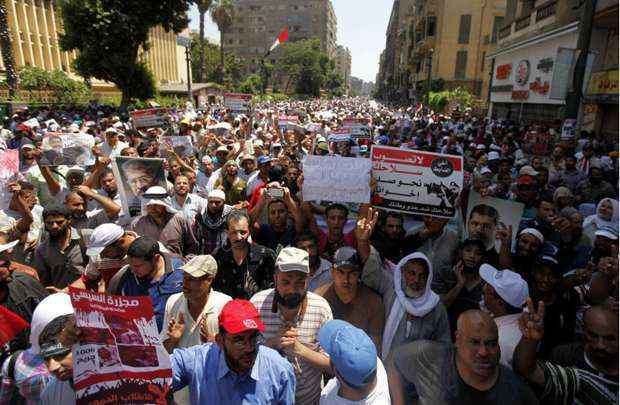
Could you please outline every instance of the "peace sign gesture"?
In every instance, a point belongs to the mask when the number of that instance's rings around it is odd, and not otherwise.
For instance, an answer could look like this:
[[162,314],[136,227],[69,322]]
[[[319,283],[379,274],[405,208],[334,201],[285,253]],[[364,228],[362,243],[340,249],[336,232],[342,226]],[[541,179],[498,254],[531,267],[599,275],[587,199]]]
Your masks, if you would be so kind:
[[358,241],[368,241],[371,235],[378,220],[379,215],[379,211],[370,207],[365,218],[363,217],[358,220],[357,225],[355,232],[356,237]]
[[538,341],[542,340],[544,333],[544,321],[545,305],[543,301],[539,301],[538,310],[534,312],[534,307],[531,298],[528,297],[527,302],[528,313],[524,312],[519,320],[519,327],[522,333],[523,338],[529,340]]

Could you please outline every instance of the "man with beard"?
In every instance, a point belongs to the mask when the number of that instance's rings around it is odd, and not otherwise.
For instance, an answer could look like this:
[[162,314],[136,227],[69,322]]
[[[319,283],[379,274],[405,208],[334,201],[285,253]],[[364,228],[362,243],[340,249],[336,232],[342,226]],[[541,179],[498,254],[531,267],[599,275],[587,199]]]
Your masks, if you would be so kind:
[[604,198],[614,198],[616,194],[613,186],[608,182],[603,179],[603,172],[600,161],[597,159],[591,163],[587,178],[581,181],[577,186],[575,192],[575,203],[578,204],[589,203],[596,204]]
[[[116,221],[121,210],[121,207],[115,203],[109,198],[96,192],[87,186],[81,185],[74,188],[75,191],[67,194],[65,198],[65,205],[71,216],[72,220],[72,225],[76,230],[88,229],[92,229],[104,223],[112,222]],[[91,199],[99,203],[104,208],[101,210],[87,211],[86,199]]]
[[260,291],[270,287],[273,279],[274,253],[269,249],[248,240],[250,233],[248,216],[241,211],[232,211],[228,216],[226,225],[227,243],[214,251],[213,255],[218,263],[219,270],[212,287],[235,298],[248,298]]
[[171,356],[173,375],[172,390],[177,391],[185,387],[189,387],[189,398],[191,404],[268,404],[285,405],[295,403],[295,393],[296,381],[292,365],[271,348],[259,343],[260,332],[264,331],[265,327],[261,321],[257,310],[250,302],[243,300],[233,300],[224,305],[219,316],[219,332],[214,343],[208,343],[184,349],[176,349]]
[[331,273],[332,263],[320,257],[318,253],[318,240],[312,232],[306,230],[297,237],[295,245],[298,248],[306,251],[309,256],[309,277],[308,290],[313,292],[321,286],[328,283],[332,280]]
[[382,258],[389,260],[393,263],[396,263],[406,254],[405,249],[406,244],[404,243],[405,233],[403,225],[403,218],[401,214],[393,212],[386,212],[379,226],[373,233],[371,240],[374,247],[378,251]]
[[531,299],[527,299],[528,312],[523,314],[519,322],[522,334],[522,338],[517,347],[514,356],[515,370],[541,391],[543,403],[562,403],[571,404],[575,403],[609,405],[618,404],[618,313],[599,306],[588,309],[586,315],[590,323],[589,334],[582,351],[575,351],[576,356],[564,356],[559,353],[549,361],[537,360],[537,348],[544,336],[547,328],[545,321],[545,304],[540,301],[536,311]]
[[459,259],[454,267],[449,271],[445,271],[437,274],[437,279],[434,283],[433,287],[433,291],[440,295],[442,301],[447,310],[451,331],[456,330],[456,322],[461,313],[471,309],[478,309],[482,297],[483,283],[480,277],[479,272],[480,265],[484,262],[484,257],[485,247],[481,240],[469,238],[462,242],[458,255]]
[[235,160],[229,160],[223,167],[219,179],[217,179],[214,185],[214,188],[222,188],[226,196],[226,203],[232,205],[242,202],[246,200],[244,193],[247,183],[238,176],[238,166]]
[[175,178],[174,185],[174,193],[171,199],[171,206],[193,224],[193,222],[198,214],[202,213],[207,206],[207,201],[203,198],[191,192],[190,182],[188,177],[184,175],[180,175]]
[[144,200],[146,214],[135,218],[130,225],[130,229],[139,235],[151,237],[162,242],[172,253],[183,256],[196,253],[198,249],[198,244],[192,230],[191,222],[182,215],[178,213],[170,206],[168,194],[163,187],[155,186],[149,188],[144,195]]
[[509,270],[498,270],[487,264],[483,264],[480,268],[480,276],[485,282],[483,289],[483,300],[481,304],[482,309],[491,313],[498,329],[498,340],[501,356],[500,363],[512,369],[512,360],[514,351],[521,338],[518,322],[529,293],[528,285],[524,279],[518,274]]
[[364,265],[362,275],[362,280],[364,284],[378,292],[382,297],[385,310],[386,323],[382,339],[382,351],[381,358],[385,361],[395,348],[404,343],[424,339],[439,341],[447,344],[451,342],[449,324],[446,311],[438,295],[431,290],[431,285],[433,278],[433,268],[431,263],[425,255],[418,252],[408,255],[401,259],[394,270],[384,270],[382,261],[377,251],[370,245],[369,240],[378,218],[377,213],[371,208],[366,217],[359,220],[356,229],[357,247],[358,253]]
[[478,310],[468,310],[458,318],[455,347],[428,341],[410,343],[397,348],[391,361],[388,365],[388,376],[390,383],[390,392],[393,405],[403,405],[408,403],[402,387],[404,381],[414,384],[421,405],[450,404],[486,404],[525,405],[538,404],[538,400],[530,388],[524,383],[508,368],[500,363],[500,348],[498,344],[498,329],[490,315]]
[[295,397],[295,403],[301,405],[316,404],[320,398],[322,374],[331,372],[329,359],[318,346],[318,332],[325,323],[333,318],[329,303],[323,298],[307,290],[309,269],[307,252],[293,247],[285,247],[280,253],[276,261],[275,288],[262,291],[252,297],[251,301],[259,311],[262,323],[266,325],[264,333],[265,345],[277,350],[293,364],[297,382]]
[[[34,276],[36,276],[36,270],[28,266],[15,262],[11,260],[12,250],[16,246],[18,241],[9,242],[8,238],[4,235],[0,235],[0,305],[18,315],[27,322],[31,322],[32,315],[37,305],[49,294]],[[26,349],[28,345],[28,338],[29,330],[24,330],[13,339],[9,344],[9,352]]]
[[502,260],[502,266],[508,268],[509,268],[518,273],[529,283],[531,280],[531,273],[533,265],[535,261],[541,252],[545,243],[545,239],[541,232],[534,228],[525,228],[519,232],[516,242],[516,246],[514,252],[509,256],[509,260]]
[[210,254],[218,248],[224,246],[226,242],[226,224],[229,214],[233,211],[233,207],[225,203],[225,193],[221,190],[217,189],[209,192],[206,209],[202,212],[197,214],[194,223],[194,234],[198,242],[198,250],[200,254]]
[[348,247],[342,247],[336,252],[331,272],[333,281],[318,288],[315,293],[325,298],[330,305],[334,319],[343,320],[364,331],[372,340],[379,354],[381,351],[381,341],[384,323],[384,310],[382,301],[379,295],[360,282],[361,272],[361,263],[355,249]]
[[41,283],[46,287],[53,287],[57,289],[63,289],[72,283],[83,274],[88,261],[85,251],[86,249],[77,230],[72,227],[71,215],[64,206],[52,205],[45,208],[43,212],[43,220],[48,236],[35,250],[33,266],[37,271]]
[[[280,247],[288,246],[293,244],[297,233],[303,231],[304,225],[300,209],[293,199],[288,188],[270,187],[261,190],[261,197],[258,203],[251,212],[251,218],[254,222],[253,228],[255,241],[275,251]],[[266,206],[269,220],[267,224],[259,224],[257,220]],[[281,191],[283,198],[272,197],[271,191]]]
[[[467,223],[467,234],[470,239],[477,239],[482,241],[485,246],[484,258],[484,262],[493,265],[499,264],[499,255],[495,248],[495,242],[496,228],[499,218],[499,213],[494,207],[484,204],[480,204],[473,208],[469,216]],[[510,249],[510,245],[508,245],[508,250]]]
[[567,156],[564,161],[564,168],[555,173],[551,175],[550,180],[550,184],[557,186],[564,186],[568,188],[574,194],[577,188],[577,185],[583,180],[587,178],[584,173],[577,169],[576,165],[577,159],[573,156]]
[[183,285],[183,272],[178,268],[184,263],[181,259],[162,252],[156,239],[147,236],[143,236],[134,240],[129,246],[127,252],[128,264],[119,270],[112,278],[107,288],[107,293],[112,295],[135,296],[150,296],[157,325],[160,332],[163,326],[163,320],[167,300],[171,295],[181,292]]
[[201,164],[196,174],[196,192],[202,197],[206,198],[212,190],[212,183],[211,179],[214,169],[214,165],[210,156],[206,155],[201,158]]
[[256,159],[251,154],[246,154],[241,156],[240,160],[239,160],[242,170],[239,174],[239,177],[247,183],[249,178],[256,170]]

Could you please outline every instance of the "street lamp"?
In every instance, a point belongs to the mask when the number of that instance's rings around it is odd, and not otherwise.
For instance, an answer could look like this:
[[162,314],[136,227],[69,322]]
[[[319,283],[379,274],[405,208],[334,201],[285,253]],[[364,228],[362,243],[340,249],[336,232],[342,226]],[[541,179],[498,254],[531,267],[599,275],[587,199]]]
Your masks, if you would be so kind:
[[433,54],[434,50],[432,48],[428,50],[427,60],[428,62],[427,69],[428,67],[427,78],[427,84],[426,101],[426,105],[429,106],[430,99],[431,83],[432,61]]
[[193,100],[191,88],[191,48],[192,40],[191,38],[178,36],[177,39],[177,44],[181,46],[185,47],[186,64],[187,74],[187,96],[189,101],[192,102]]

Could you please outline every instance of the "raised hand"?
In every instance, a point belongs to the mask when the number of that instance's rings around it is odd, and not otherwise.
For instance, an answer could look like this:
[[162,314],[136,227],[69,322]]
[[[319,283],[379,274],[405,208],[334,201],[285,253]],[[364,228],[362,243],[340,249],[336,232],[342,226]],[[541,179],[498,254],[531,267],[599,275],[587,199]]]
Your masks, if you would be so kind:
[[206,317],[203,317],[200,322],[200,333],[201,341],[204,343],[214,342],[215,340],[215,335],[210,333],[209,334],[208,327]]
[[535,341],[541,341],[544,335],[544,321],[545,305],[543,301],[540,300],[537,311],[534,311],[534,306],[532,300],[528,296],[527,305],[528,313],[524,312],[519,320],[519,325],[523,338]]
[[378,220],[379,215],[379,211],[373,208],[369,208],[365,218],[360,218],[357,223],[357,226],[355,230],[355,234],[358,241],[365,241],[369,240],[373,232],[375,226]]
[[179,316],[178,320],[174,319],[174,318],[169,321],[167,328],[167,334],[170,339],[177,341],[181,339],[185,330],[185,326],[184,317],[182,313]]

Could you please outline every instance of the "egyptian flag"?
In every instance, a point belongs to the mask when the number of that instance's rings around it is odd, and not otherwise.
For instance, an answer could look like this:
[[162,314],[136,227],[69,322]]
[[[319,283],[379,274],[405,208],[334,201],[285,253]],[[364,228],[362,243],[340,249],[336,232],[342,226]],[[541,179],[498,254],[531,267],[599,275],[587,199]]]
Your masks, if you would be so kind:
[[9,310],[2,306],[0,306],[0,345],[3,345],[9,342],[23,330],[27,328],[30,325],[18,315]]
[[288,40],[289,33],[288,32],[288,27],[286,27],[279,35],[273,44],[270,48],[268,52],[268,54],[271,52],[280,45]]

